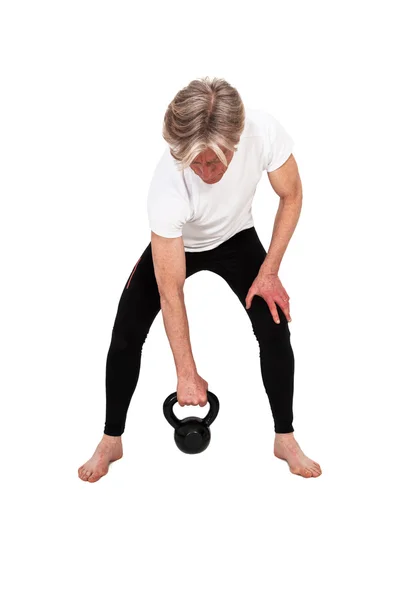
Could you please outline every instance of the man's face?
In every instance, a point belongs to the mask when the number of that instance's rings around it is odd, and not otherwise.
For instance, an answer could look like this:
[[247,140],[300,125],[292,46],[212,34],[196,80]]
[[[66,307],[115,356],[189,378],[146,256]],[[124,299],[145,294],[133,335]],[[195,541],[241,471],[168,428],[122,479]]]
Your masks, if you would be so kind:
[[[207,149],[198,155],[190,165],[191,169],[206,183],[211,184],[218,182],[220,180],[227,169],[217,156],[213,150]],[[228,167],[233,157],[234,152],[222,147],[221,148],[227,158]]]

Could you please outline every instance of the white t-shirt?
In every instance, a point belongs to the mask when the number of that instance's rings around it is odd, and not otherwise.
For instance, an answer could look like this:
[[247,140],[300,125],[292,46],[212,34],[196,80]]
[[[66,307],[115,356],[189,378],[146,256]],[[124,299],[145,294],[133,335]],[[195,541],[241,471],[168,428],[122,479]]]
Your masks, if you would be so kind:
[[237,150],[221,179],[214,184],[205,183],[190,167],[178,172],[177,162],[171,155],[168,145],[156,166],[150,185],[147,201],[147,209],[150,229],[160,236],[171,238],[183,236],[185,251],[198,252],[213,249],[240,231],[254,226],[252,214],[252,203],[256,188],[264,169],[268,172],[274,171],[286,162],[292,152],[294,141],[282,126],[272,115],[261,109],[245,109],[245,127],[241,135]]

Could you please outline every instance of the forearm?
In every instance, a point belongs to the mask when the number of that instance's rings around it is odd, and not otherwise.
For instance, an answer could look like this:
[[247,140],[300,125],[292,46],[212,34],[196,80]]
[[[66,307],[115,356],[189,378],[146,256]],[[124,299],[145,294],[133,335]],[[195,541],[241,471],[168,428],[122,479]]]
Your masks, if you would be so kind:
[[185,375],[189,375],[197,371],[191,347],[188,322],[183,291],[182,292],[162,294],[160,296],[162,314],[165,328],[170,345],[174,358],[178,378]]
[[302,198],[300,195],[294,197],[280,198],[279,207],[275,218],[271,242],[265,259],[259,271],[265,274],[277,274],[284,254],[295,229],[301,212],[302,202]]

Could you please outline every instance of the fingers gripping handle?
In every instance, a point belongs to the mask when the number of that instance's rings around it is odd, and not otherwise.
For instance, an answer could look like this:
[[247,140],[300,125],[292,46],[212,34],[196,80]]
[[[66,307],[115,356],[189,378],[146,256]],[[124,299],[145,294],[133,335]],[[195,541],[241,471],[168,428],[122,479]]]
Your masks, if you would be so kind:
[[[174,392],[168,396],[164,402],[163,407],[163,412],[166,419],[174,429],[177,429],[181,423],[181,422],[176,416],[173,411],[174,404],[178,401],[177,396],[177,392]],[[209,427],[218,415],[219,409],[219,402],[217,396],[213,393],[207,390],[207,396],[210,407],[209,411],[203,420],[204,424]]]
[[219,402],[217,396],[213,393],[207,390],[207,395],[210,406],[209,412],[207,414],[204,418],[203,421],[204,424],[209,427],[216,418],[218,414],[219,410]]

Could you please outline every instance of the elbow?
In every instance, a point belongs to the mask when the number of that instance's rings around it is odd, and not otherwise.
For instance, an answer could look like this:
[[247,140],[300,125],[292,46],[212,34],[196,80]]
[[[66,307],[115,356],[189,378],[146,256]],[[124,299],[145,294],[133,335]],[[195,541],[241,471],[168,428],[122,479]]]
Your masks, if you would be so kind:
[[297,191],[295,192],[286,194],[282,196],[280,196],[280,200],[282,203],[289,204],[299,204],[301,207],[303,196],[301,191]]

